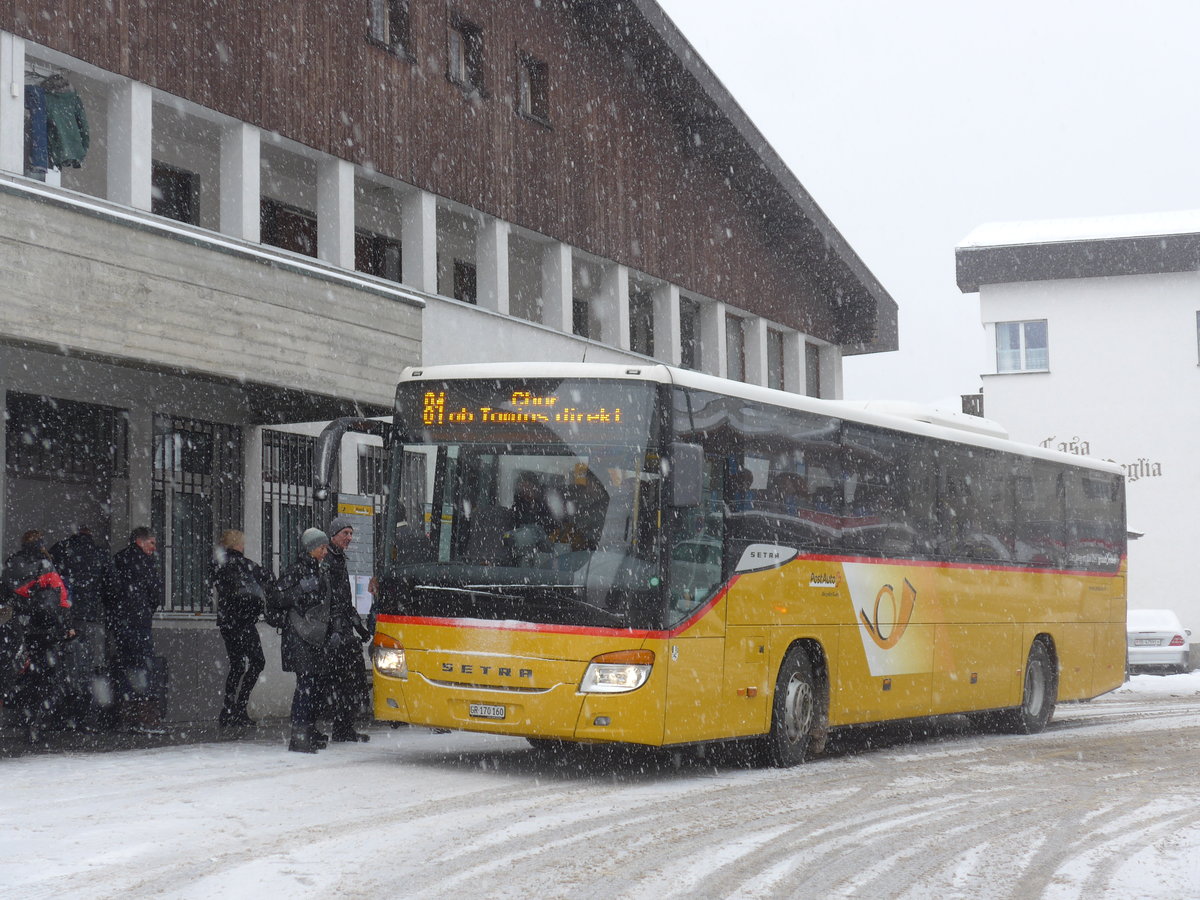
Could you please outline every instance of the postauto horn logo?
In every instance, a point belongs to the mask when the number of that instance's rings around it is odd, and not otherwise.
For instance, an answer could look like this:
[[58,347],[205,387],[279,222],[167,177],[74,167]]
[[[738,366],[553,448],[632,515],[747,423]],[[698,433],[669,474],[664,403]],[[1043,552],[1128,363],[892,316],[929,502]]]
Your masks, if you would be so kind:
[[[916,609],[918,592],[904,567],[848,562],[843,564],[851,615],[856,623],[867,664],[872,676],[896,676],[931,672],[934,656],[934,628],[922,626],[922,614]],[[932,613],[929,601],[936,601],[936,595],[927,592],[923,604],[926,613]]]
[[[872,615],[868,615],[864,609],[859,608],[859,617],[871,638],[878,647],[885,650],[891,649],[897,645],[910,623],[915,606],[917,592],[911,583],[905,578],[899,604],[896,600],[895,590],[891,584],[883,584],[876,596]],[[882,622],[880,616],[882,606],[885,615]]]

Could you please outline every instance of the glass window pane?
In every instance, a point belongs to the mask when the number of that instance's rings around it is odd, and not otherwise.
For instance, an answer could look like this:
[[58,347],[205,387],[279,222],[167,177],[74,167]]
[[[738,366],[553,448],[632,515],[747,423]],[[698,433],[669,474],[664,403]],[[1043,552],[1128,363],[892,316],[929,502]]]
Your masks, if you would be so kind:
[[1021,367],[1019,323],[997,323],[996,330],[997,371],[1002,372],[1020,371]]
[[1025,350],[1025,369],[1048,369],[1048,330],[1046,320],[1024,322]]

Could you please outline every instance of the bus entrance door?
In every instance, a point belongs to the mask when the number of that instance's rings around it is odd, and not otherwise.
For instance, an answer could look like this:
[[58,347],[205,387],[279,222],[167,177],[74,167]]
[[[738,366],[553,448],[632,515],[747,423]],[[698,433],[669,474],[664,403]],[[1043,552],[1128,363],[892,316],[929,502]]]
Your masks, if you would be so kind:
[[664,743],[673,744],[710,739],[722,735],[725,724],[725,714],[722,703],[723,663],[725,644],[725,605],[722,601],[682,633],[669,635],[665,648],[667,663],[667,689]]

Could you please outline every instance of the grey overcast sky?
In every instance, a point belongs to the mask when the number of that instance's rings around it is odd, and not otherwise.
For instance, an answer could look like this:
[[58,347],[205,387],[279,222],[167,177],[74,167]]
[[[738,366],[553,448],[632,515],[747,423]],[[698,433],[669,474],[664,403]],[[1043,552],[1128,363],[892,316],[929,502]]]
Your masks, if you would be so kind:
[[659,0],[660,4],[900,306],[900,351],[846,359],[844,388],[847,399],[883,398],[935,402],[977,390],[991,352],[983,337],[976,295],[962,295],[955,285],[953,248],[975,227],[986,222],[1088,217],[1200,208],[1200,53],[1200,3],[1195,0],[1005,0],[1000,4],[961,0]]

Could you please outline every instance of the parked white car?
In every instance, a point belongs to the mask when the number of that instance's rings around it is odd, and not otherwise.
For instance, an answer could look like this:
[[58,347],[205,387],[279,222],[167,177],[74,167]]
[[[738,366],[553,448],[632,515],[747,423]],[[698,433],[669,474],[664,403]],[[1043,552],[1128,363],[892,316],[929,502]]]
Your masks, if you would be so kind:
[[1189,639],[1191,631],[1183,628],[1179,619],[1173,611],[1162,609],[1129,609],[1127,615],[1127,658],[1129,671],[1164,671],[1182,673],[1190,671],[1189,658]]

